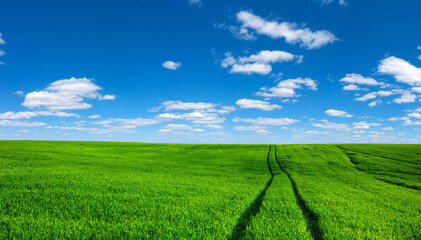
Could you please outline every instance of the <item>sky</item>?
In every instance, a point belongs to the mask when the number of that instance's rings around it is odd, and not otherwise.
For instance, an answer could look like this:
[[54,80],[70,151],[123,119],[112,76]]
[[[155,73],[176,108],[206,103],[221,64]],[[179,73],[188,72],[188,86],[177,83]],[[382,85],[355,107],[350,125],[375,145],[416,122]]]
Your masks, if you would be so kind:
[[73,140],[190,143],[421,143],[421,0],[390,0],[378,1],[356,0],[289,0],[233,1],[229,0],[82,1],[78,0],[48,1],[3,1],[0,11],[0,140]]

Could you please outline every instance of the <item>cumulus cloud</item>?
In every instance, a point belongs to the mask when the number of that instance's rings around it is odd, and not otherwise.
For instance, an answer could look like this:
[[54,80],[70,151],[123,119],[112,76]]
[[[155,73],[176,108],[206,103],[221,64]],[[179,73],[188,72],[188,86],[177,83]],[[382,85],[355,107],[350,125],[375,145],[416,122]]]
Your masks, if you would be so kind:
[[292,61],[295,59],[300,63],[302,62],[303,56],[299,55],[294,55],[290,53],[283,51],[276,51],[278,50],[271,51],[267,50],[263,50],[258,53],[243,57],[235,58],[229,52],[225,54],[225,58],[221,62],[221,67],[226,68],[231,67],[230,73],[240,73],[250,75],[255,73],[258,74],[265,75],[271,72],[272,68],[271,64]]
[[[377,98],[378,97],[386,97],[398,94],[405,94],[406,91],[405,91],[401,89],[391,89],[393,90],[384,91],[380,91],[368,93],[362,96],[355,99],[357,101],[365,101]],[[372,107],[376,105],[382,101],[378,100],[369,104],[370,107]]]
[[394,102],[400,104],[404,103],[408,103],[415,102],[415,101],[417,97],[417,96],[409,91],[404,91],[402,95],[400,95],[402,96],[393,100]]
[[361,121],[363,122],[355,122],[353,123],[354,129],[369,129],[370,127],[377,126],[381,126],[381,124],[375,123],[368,123],[365,121]]
[[325,111],[325,115],[326,114],[330,116],[346,118],[350,118],[354,116],[350,114],[349,114],[346,112],[341,110],[329,109]]
[[[231,113],[237,109],[233,106],[221,106],[218,104],[202,102],[193,102],[171,101],[163,101],[160,107],[156,107],[148,111],[154,112],[158,112],[162,110],[167,112],[159,114],[154,118],[161,121],[183,120],[188,121],[197,124],[204,124],[213,125],[225,122],[225,118],[220,115]],[[191,112],[175,112],[173,111],[193,111]]]
[[321,123],[312,123],[313,126],[325,129],[340,131],[351,131],[352,129],[348,124],[340,123],[333,123],[326,121],[321,121]]
[[193,112],[179,114],[181,113],[167,113],[159,114],[156,118],[163,121],[179,120],[183,120],[190,121],[193,123],[198,124],[217,124],[225,122],[225,118],[221,117],[216,113],[212,113],[200,111],[195,111]]
[[421,114],[417,112],[412,112],[414,113],[410,113],[406,116],[414,118],[421,119]]
[[[0,45],[6,44],[5,43],[5,42],[3,38],[2,37],[2,33],[0,33]],[[0,57],[6,54],[3,50],[0,49]],[[0,61],[0,65],[4,65],[4,62]]]
[[52,83],[45,89],[41,91],[36,91],[26,94],[24,103],[22,105],[31,109],[38,108],[44,108],[51,111],[85,109],[89,109],[93,106],[83,101],[87,99],[103,99],[103,96],[97,91],[103,89],[95,84],[92,79],[84,78],[75,78],[73,77],[69,79],[59,80]]
[[411,90],[416,93],[420,93],[421,95],[421,87],[413,87]]
[[380,103],[382,103],[382,101],[381,100],[377,100],[375,101],[374,101],[368,104],[369,107],[373,107]]
[[[323,5],[328,5],[334,2],[336,2],[336,0],[316,0],[318,1]],[[346,6],[348,5],[348,2],[345,0],[338,0],[337,3],[338,1],[339,5]]]
[[231,69],[230,72],[231,73],[240,73],[250,75],[255,73],[257,74],[266,75],[272,71],[272,69],[271,65],[266,64],[262,63],[253,63],[249,64],[244,64],[242,65],[238,64],[234,64]]
[[287,98],[296,97],[300,95],[296,95],[295,89],[301,89],[303,85],[304,86],[308,89],[315,90],[317,90],[317,82],[309,78],[297,78],[295,79],[289,79],[279,82],[277,86],[276,87],[268,88],[264,87],[260,89],[262,91],[257,92],[256,95],[269,98],[275,97],[276,98]]
[[99,115],[90,115],[92,116],[88,116],[88,118],[92,119],[96,119],[102,117]]
[[392,56],[387,58],[380,61],[378,68],[378,72],[381,73],[391,75],[396,79],[396,81],[408,84],[412,86],[421,86],[421,68],[416,67],[408,62],[402,59]]
[[[378,85],[382,85],[383,84],[379,82],[372,78],[368,77],[363,77],[362,75],[353,73],[351,74],[346,74],[346,76],[344,78],[340,79],[340,81],[345,83],[352,84],[369,85],[374,86]],[[349,88],[355,88],[354,85],[351,87],[347,87]],[[344,90],[346,90],[345,88]],[[355,89],[351,89],[353,90]]]
[[378,96],[377,92],[371,92],[373,93],[369,93],[364,95],[360,97],[355,99],[357,101],[365,101],[376,98]]
[[190,6],[191,5],[195,5],[202,6],[202,1],[200,0],[188,0]]
[[3,38],[2,37],[2,33],[0,33],[0,44],[5,44],[5,42]]
[[223,126],[219,125],[211,124],[207,125],[204,126],[206,127],[216,129],[223,129]]
[[197,110],[214,109],[217,105],[213,103],[197,102],[191,102],[173,101],[164,101],[161,106],[165,111],[180,110]]
[[256,119],[250,119],[252,118],[245,119],[237,117],[232,120],[235,122],[242,122],[249,123],[257,125],[263,125],[278,126],[282,126],[294,124],[295,123],[300,121],[298,120],[287,118],[266,118],[260,117]]
[[362,88],[361,88],[358,86],[354,84],[350,84],[345,86],[344,85],[343,90],[348,91],[354,91],[363,90],[367,90]]
[[265,19],[252,13],[251,11],[241,11],[236,14],[237,20],[241,25],[240,29],[250,30],[260,35],[265,35],[271,38],[276,39],[283,38],[286,42],[290,44],[294,44],[299,43],[301,47],[309,49],[316,49],[326,45],[333,42],[337,40],[334,34],[330,32],[325,30],[313,31],[308,28],[300,28],[297,23],[270,21]]
[[241,40],[248,40],[252,41],[257,39],[256,38],[255,34],[251,33],[248,29],[242,28],[238,26],[227,25],[226,23],[221,23],[223,24],[214,24],[215,27],[220,29],[227,30],[236,38],[240,39]]
[[170,61],[166,61],[161,65],[165,68],[171,70],[177,70],[180,66],[181,68],[181,63],[179,62]]
[[247,99],[241,99],[237,101],[236,104],[242,108],[249,109],[258,109],[266,111],[271,111],[275,110],[283,108],[282,107],[282,106],[275,104],[270,104],[270,103],[266,101]]
[[4,120],[0,120],[0,126],[18,127],[37,127],[46,125],[45,123],[41,122],[32,122],[22,121]]
[[[175,130],[187,130],[193,132],[204,132],[204,130],[199,128],[195,128],[189,125],[185,124],[167,124],[164,129],[169,130],[169,132],[171,132]],[[166,132],[168,132],[167,130]]]
[[40,111],[29,111],[15,112],[9,111],[4,113],[0,113],[0,119],[29,119],[34,117],[45,116],[65,117],[79,117],[79,115],[72,113],[60,112]]
[[166,101],[162,102],[161,106],[157,107],[155,107],[152,109],[148,111],[153,112],[159,112],[160,110],[169,111],[181,110],[185,111],[190,110],[205,112],[211,112],[219,114],[227,114],[232,112],[236,110],[237,109],[233,106],[221,106],[218,104],[202,102],[190,102],[174,101],[170,100],[172,101]]
[[192,129],[192,126],[185,124],[168,124],[165,128],[169,130],[188,130]]
[[234,130],[239,131],[253,131],[258,134],[263,135],[265,135],[273,132],[271,132],[264,128],[266,127],[258,126],[236,126],[235,125]]
[[117,98],[113,95],[105,95],[99,99],[103,100],[114,100]]
[[24,92],[19,90],[12,93],[15,94],[19,96],[23,96],[24,94]]

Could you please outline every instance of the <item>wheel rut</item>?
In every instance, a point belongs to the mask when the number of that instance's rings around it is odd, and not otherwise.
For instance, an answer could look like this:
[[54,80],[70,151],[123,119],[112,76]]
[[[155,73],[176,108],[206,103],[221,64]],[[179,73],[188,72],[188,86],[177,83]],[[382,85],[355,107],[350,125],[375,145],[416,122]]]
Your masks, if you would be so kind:
[[322,240],[324,239],[318,223],[318,217],[307,205],[300,194],[298,190],[295,182],[288,172],[284,170],[278,159],[276,152],[276,145],[269,145],[269,148],[267,156],[267,162],[268,170],[271,176],[264,188],[257,196],[254,200],[238,219],[236,224],[231,233],[231,236],[227,239],[243,239],[245,235],[247,229],[253,217],[257,215],[260,211],[262,205],[267,191],[271,185],[273,181],[275,176],[279,174],[274,174],[273,167],[270,163],[271,152],[273,151],[274,156],[276,164],[280,169],[288,178],[290,180],[297,203],[302,213],[306,220],[307,227],[313,239]]
[[279,161],[277,154],[277,149],[275,144],[274,149],[275,155],[275,159],[279,167],[282,171],[289,179],[293,188],[294,193],[297,203],[297,204],[300,208],[302,213],[306,219],[307,227],[313,239],[321,240],[324,239],[323,235],[321,230],[320,230],[318,217],[316,213],[311,210],[306,203],[299,192],[295,182],[293,178],[291,176],[282,166]]
[[237,222],[231,233],[231,237],[227,238],[232,240],[237,239],[243,239],[244,236],[247,229],[247,227],[250,223],[253,217],[257,215],[260,211],[263,201],[267,191],[271,185],[273,181],[275,175],[274,174],[272,168],[270,164],[270,156],[272,148],[272,147],[270,144],[267,156],[267,161],[268,169],[270,173],[271,177],[266,184],[264,188],[258,195],[245,211],[242,214],[237,221]]

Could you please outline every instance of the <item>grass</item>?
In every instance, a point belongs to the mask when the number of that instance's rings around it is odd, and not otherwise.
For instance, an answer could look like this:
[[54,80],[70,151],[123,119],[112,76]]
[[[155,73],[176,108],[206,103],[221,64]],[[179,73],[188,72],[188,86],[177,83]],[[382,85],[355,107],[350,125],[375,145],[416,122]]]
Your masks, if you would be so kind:
[[72,142],[0,141],[0,239],[81,238],[130,239],[398,239],[421,239],[421,145],[379,145],[357,144],[311,145],[211,145]]

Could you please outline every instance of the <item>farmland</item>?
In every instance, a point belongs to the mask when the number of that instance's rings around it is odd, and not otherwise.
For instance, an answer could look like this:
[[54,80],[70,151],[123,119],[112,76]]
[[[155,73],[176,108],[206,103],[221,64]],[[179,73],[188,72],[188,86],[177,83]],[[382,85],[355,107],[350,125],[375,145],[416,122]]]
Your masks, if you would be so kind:
[[0,239],[78,238],[189,239],[421,239],[421,145],[326,144],[310,145],[220,145],[78,142],[0,141]]

